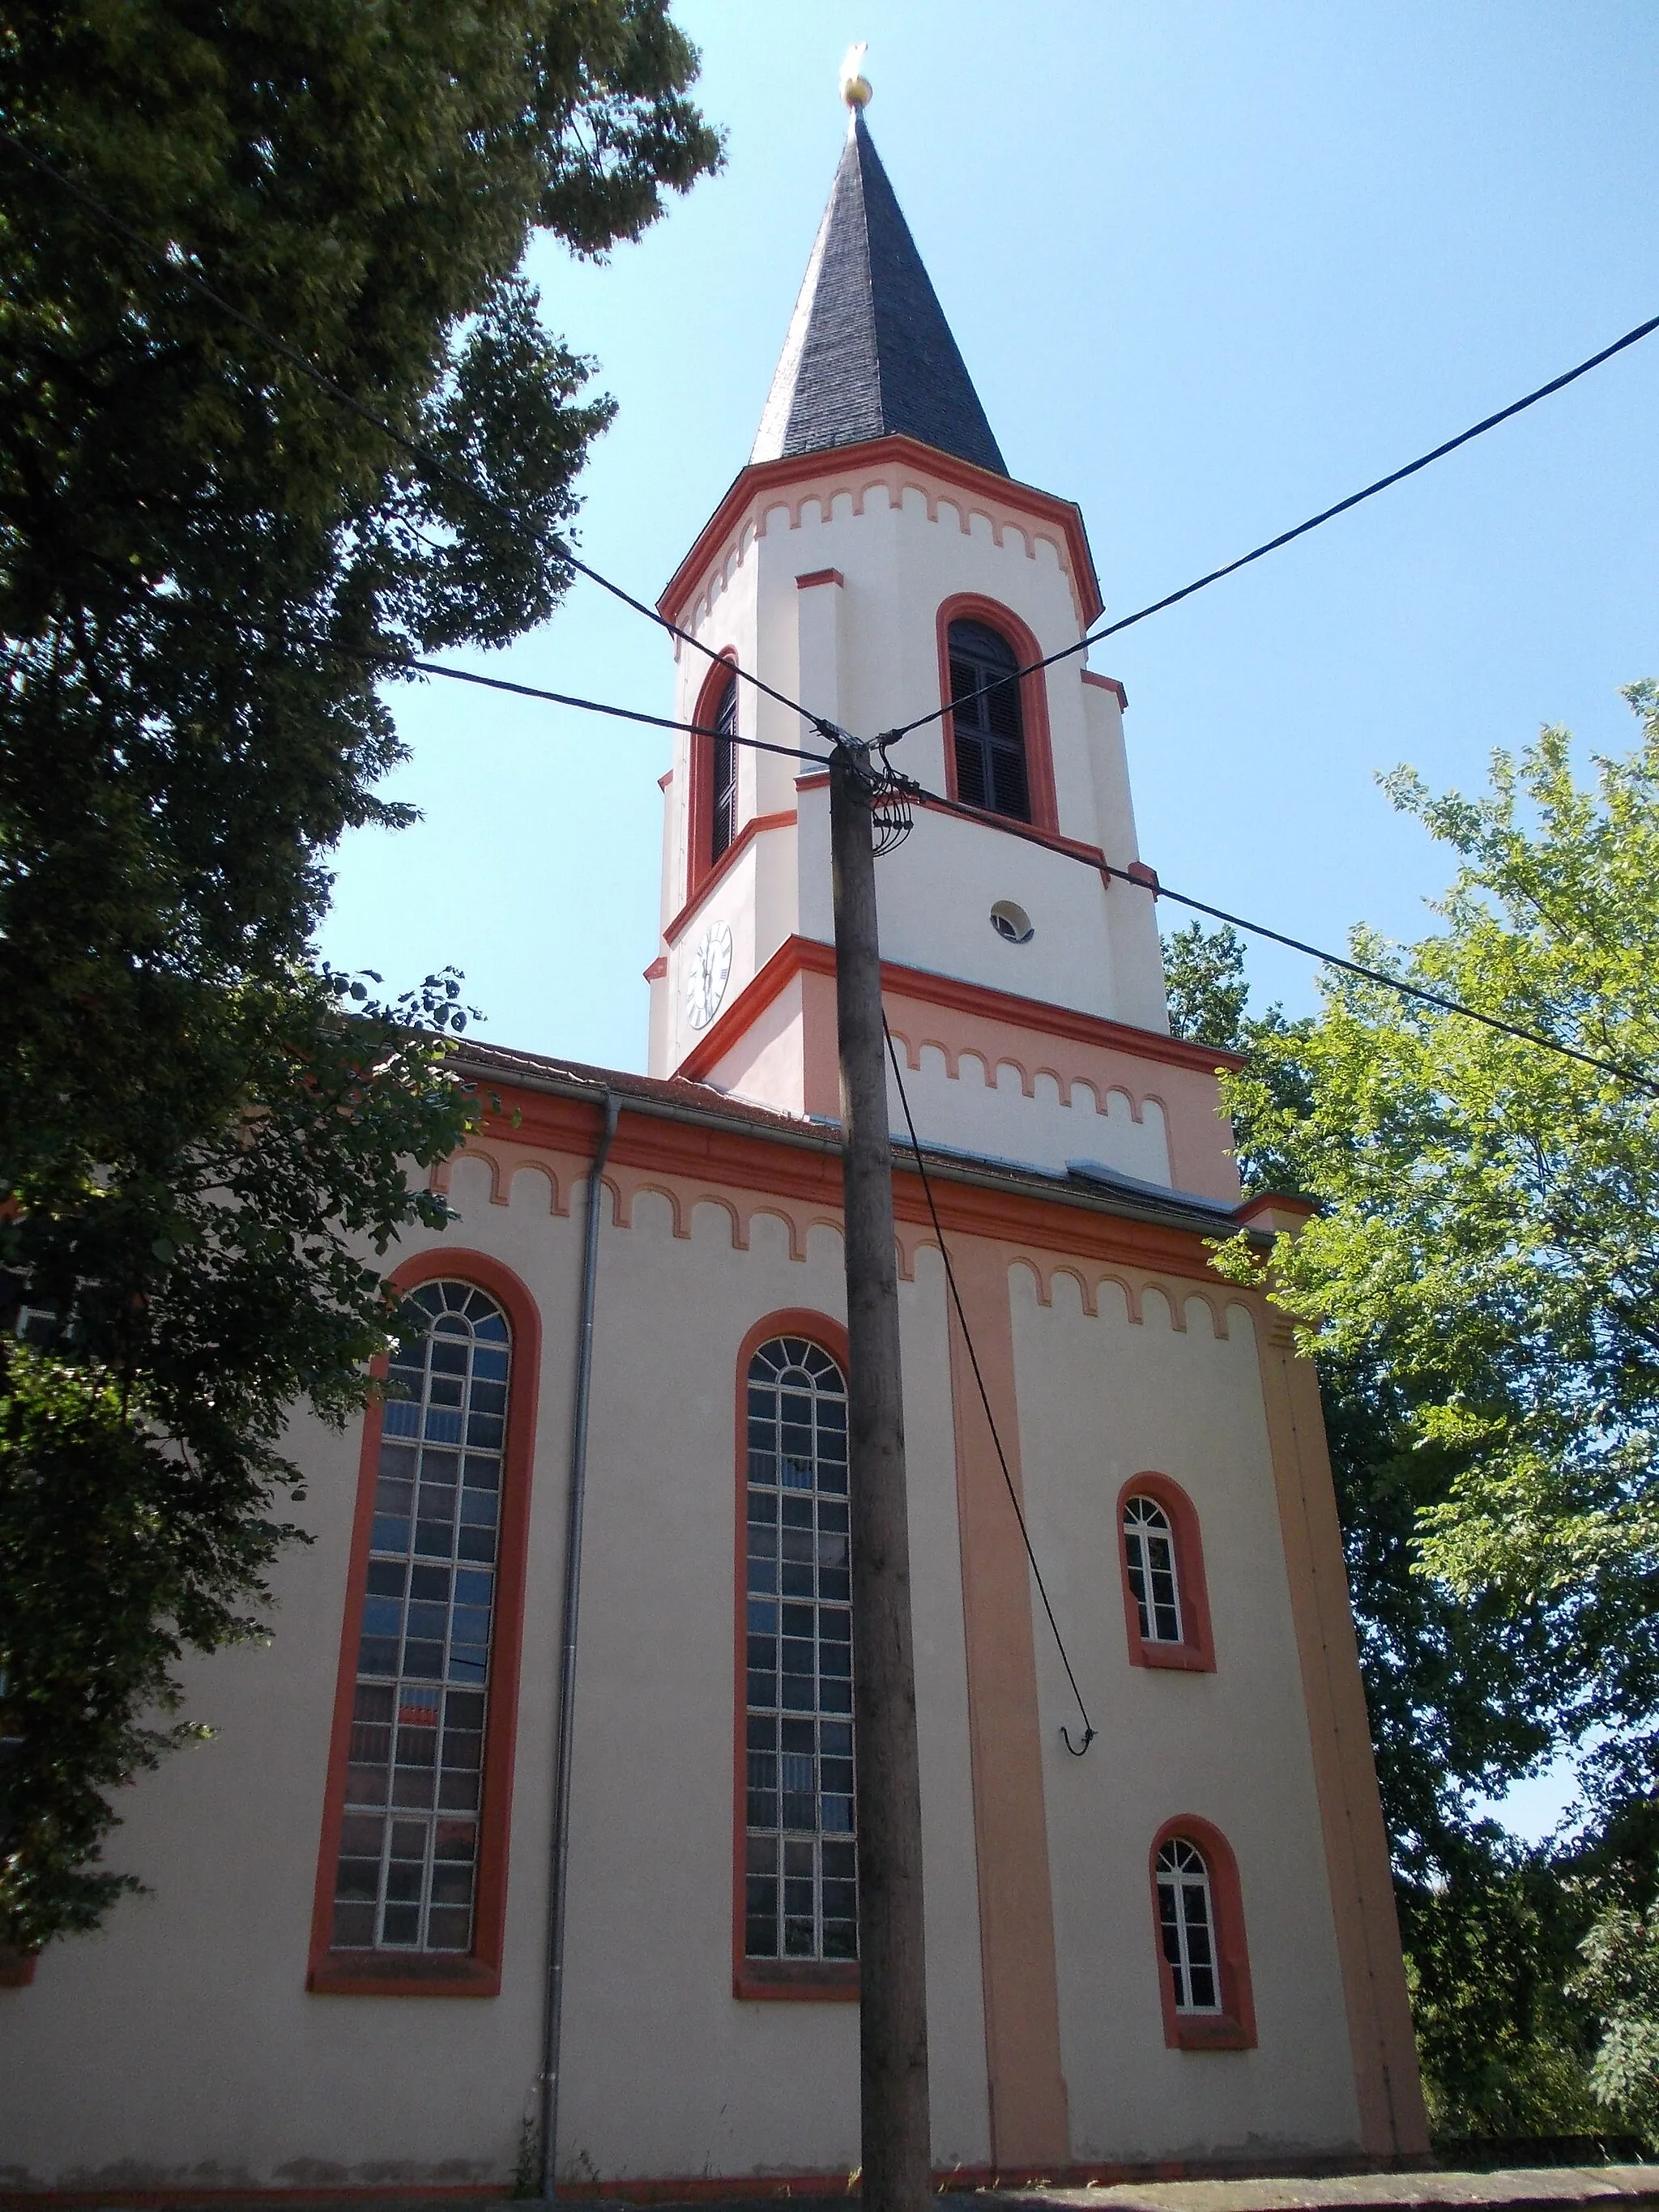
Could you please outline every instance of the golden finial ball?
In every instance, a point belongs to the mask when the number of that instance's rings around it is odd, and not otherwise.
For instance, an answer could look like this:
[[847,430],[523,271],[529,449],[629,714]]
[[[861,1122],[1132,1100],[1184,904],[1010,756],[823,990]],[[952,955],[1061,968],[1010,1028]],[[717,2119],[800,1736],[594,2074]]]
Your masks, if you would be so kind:
[[861,111],[872,98],[872,88],[862,71],[867,51],[867,42],[858,42],[849,46],[841,64],[839,79],[841,97],[849,108]]

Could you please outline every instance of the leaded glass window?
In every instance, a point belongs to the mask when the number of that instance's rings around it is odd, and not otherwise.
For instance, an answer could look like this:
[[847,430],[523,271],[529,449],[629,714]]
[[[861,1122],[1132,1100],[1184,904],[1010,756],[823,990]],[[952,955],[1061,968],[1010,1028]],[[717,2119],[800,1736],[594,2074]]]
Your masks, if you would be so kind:
[[1155,1869],[1162,1946],[1174,1980],[1176,2012],[1216,2014],[1221,2011],[1216,1960],[1214,1910],[1208,1871],[1203,1856],[1194,1844],[1178,1836],[1165,1842],[1158,1850]]
[[959,702],[951,709],[957,796],[963,803],[1025,822],[1031,818],[1018,660],[1012,647],[996,632],[980,622],[959,621],[950,624],[947,655],[951,699]]
[[735,675],[727,680],[714,716],[712,798],[712,836],[710,860],[718,860],[734,842],[737,826],[737,765],[738,688]]
[[415,1290],[406,1308],[420,1318],[398,1342],[392,1357],[376,1487],[331,1939],[335,1948],[466,1953],[472,1946],[484,1735],[511,1344],[507,1320],[493,1299],[465,1281],[440,1280]]
[[858,1956],[846,1381],[833,1358],[807,1340],[783,1336],[763,1344],[752,1357],[747,1380],[748,1457],[746,1956],[802,1960],[853,1960]]
[[1180,1644],[1183,1636],[1173,1531],[1164,1510],[1148,1496],[1133,1496],[1124,1503],[1122,1530],[1131,1592],[1136,1603],[1140,1636],[1144,1641]]

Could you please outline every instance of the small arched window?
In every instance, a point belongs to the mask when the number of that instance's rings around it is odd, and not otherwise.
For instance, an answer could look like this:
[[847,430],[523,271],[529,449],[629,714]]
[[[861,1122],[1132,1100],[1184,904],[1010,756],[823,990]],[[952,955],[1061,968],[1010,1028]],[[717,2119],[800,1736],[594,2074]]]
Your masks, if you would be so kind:
[[1031,821],[1030,792],[1018,659],[1012,647],[995,630],[978,621],[957,620],[948,626],[948,665],[953,735],[956,796],[963,803],[1021,821]]
[[1215,1660],[1199,1521],[1191,1501],[1181,1486],[1162,1474],[1149,1472],[1134,1476],[1123,1487],[1118,1500],[1118,1534],[1128,1655],[1134,1666],[1188,1671],[1214,1671]]
[[1176,2013],[1216,2014],[1221,2011],[1215,1935],[1215,1917],[1208,1870],[1201,1852],[1186,1838],[1176,1835],[1161,1845],[1155,1859],[1161,1943],[1173,1984]]
[[836,1359],[808,1339],[786,1334],[763,1341],[750,1358],[747,1376],[747,1656],[744,1957],[761,1961],[854,1961],[858,1954],[846,1380]]
[[393,1350],[380,1451],[333,1908],[331,1948],[360,1952],[467,1954],[473,1946],[485,1723],[489,1701],[499,1516],[512,1345],[507,1321],[495,1299],[466,1281],[436,1279],[410,1292],[407,1310],[417,1318]]
[[1242,1893],[1236,1860],[1226,1838],[1211,1822],[1189,1814],[1166,1823],[1152,1842],[1151,1865],[1160,1991],[1166,2045],[1180,2049],[1223,2051],[1254,2047],[1256,2038]]
[[1174,1537],[1167,1515],[1155,1499],[1138,1493],[1129,1498],[1124,1504],[1122,1530],[1129,1584],[1136,1605],[1139,1633],[1144,1641],[1176,1644],[1182,1641],[1182,1617]]
[[719,694],[709,723],[715,733],[709,741],[712,750],[710,790],[710,865],[720,859],[734,842],[737,828],[737,768],[738,689],[736,675],[731,675]]

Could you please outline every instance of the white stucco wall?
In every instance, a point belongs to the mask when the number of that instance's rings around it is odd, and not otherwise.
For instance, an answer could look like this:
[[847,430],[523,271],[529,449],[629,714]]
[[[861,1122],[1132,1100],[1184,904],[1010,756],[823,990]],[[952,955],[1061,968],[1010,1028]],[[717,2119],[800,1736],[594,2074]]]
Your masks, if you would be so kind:
[[[1017,1069],[1005,1061],[993,1071],[971,1054],[963,1054],[956,1077],[949,1074],[942,1049],[923,1045],[918,1067],[907,1071],[904,1088],[922,1142],[1058,1170],[1074,1160],[1103,1164],[1147,1182],[1170,1187],[1171,1177],[1163,1109],[1155,1099],[1143,1101],[1139,1121],[1124,1091],[1109,1091],[1103,1113],[1089,1085],[1076,1082],[1065,1099],[1052,1075],[1040,1072],[1028,1097]],[[906,1127],[897,1086],[889,1069],[890,1116],[895,1134],[902,1135]]]
[[[1083,1759],[1069,1757],[1058,1734],[1077,1714],[1045,1620],[1035,1610],[1064,2058],[1078,2158],[1121,2160],[1351,2151],[1359,2130],[1352,2063],[1251,1318],[1235,1304],[1218,1340],[1204,1299],[1190,1297],[1179,1330],[1161,1293],[1147,1289],[1139,1323],[1109,1281],[1090,1316],[1071,1278],[1055,1274],[1046,1308],[1030,1268],[1011,1270],[1023,1472],[1030,1531],[1099,1738]],[[1238,1862],[1259,2039],[1251,2051],[1171,2051],[1164,2044],[1147,1870],[1151,1842],[1162,1822],[1184,1813],[1207,1819],[1228,1838]],[[1128,1663],[1115,1514],[1121,1485],[1149,1470],[1173,1478],[1190,1496],[1200,1520],[1216,1655],[1214,1673],[1146,1669]]]
[[[154,2188],[477,2182],[511,2178],[540,2062],[554,1697],[582,1186],[564,1218],[550,1214],[546,1177],[520,1170],[497,1206],[483,1163],[462,1160],[451,1187],[463,1218],[447,1241],[504,1261],[532,1291],[544,1325],[502,1988],[495,1999],[309,1996],[304,1985],[358,1458],[358,1437],[296,1421],[289,1448],[312,1474],[308,1522],[318,1540],[283,1559],[270,1642],[190,1668],[190,1716],[212,1721],[216,1740],[174,1756],[125,1796],[109,1861],[141,1875],[149,1893],[118,1905],[102,1933],[51,1947],[30,1989],[0,1991],[0,2179],[15,2185]],[[725,1208],[700,1205],[678,1238],[667,1199],[645,1191],[602,1236],[577,1723],[560,2169],[568,2178],[849,2170],[857,2161],[857,2007],[843,2002],[738,2002],[731,1994],[736,1352],[751,1323],[781,1307],[843,1311],[840,1237],[816,1229],[796,1261],[781,1218],[757,1215],[748,1251],[735,1249]],[[930,1257],[900,1296],[910,1405],[915,1620],[924,1784],[936,2156],[944,2163],[982,2163],[989,2145],[943,1285]]]

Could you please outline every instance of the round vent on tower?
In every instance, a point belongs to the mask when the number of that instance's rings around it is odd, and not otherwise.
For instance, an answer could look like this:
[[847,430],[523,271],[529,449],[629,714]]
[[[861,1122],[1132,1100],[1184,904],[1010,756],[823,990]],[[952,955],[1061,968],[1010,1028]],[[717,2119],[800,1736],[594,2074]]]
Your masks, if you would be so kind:
[[1012,901],[1000,900],[993,904],[989,917],[992,926],[1000,936],[1011,944],[1025,944],[1034,936],[1034,926],[1025,910]]

